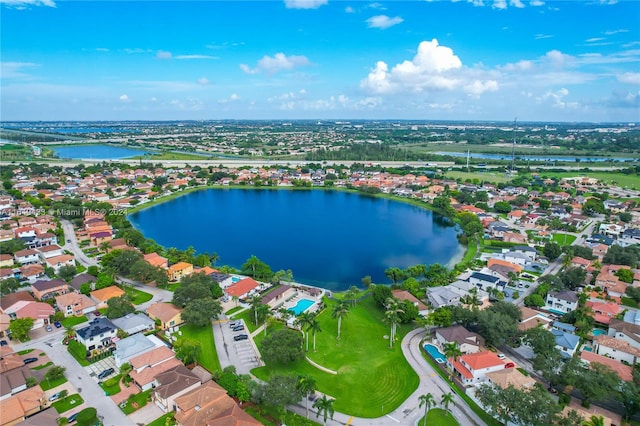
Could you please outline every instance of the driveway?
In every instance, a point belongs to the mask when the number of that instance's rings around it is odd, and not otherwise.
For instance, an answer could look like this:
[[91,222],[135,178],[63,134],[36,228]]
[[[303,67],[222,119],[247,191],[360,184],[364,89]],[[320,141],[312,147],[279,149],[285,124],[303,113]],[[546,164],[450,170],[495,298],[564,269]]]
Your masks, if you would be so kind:
[[97,409],[99,417],[101,417],[105,426],[133,426],[135,425],[115,404],[109,397],[105,396],[104,392],[84,368],[80,366],[77,362],[67,351],[66,347],[60,343],[61,339],[51,335],[36,341],[31,341],[13,346],[18,351],[29,349],[34,349],[40,351],[44,351],[55,364],[66,367],[66,376],[70,385],[79,393],[80,393],[87,404]]
[[[241,331],[235,332],[229,327],[229,321],[226,317],[212,323],[214,338],[220,363],[223,369],[230,365],[234,365],[238,374],[249,374],[252,369],[261,365],[259,354],[251,335],[247,329]],[[240,334],[249,334],[249,339],[241,341],[234,341],[233,337]]]

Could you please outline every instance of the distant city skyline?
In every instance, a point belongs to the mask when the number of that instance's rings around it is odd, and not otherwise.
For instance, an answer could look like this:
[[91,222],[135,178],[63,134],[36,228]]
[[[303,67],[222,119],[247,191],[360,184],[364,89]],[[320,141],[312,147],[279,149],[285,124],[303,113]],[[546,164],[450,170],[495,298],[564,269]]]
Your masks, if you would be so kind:
[[251,1],[104,1],[0,0],[1,45],[0,116],[1,121],[44,120],[376,119],[437,120],[545,121],[552,122],[640,122],[640,2],[608,0],[576,1],[500,0],[377,2],[317,0]]

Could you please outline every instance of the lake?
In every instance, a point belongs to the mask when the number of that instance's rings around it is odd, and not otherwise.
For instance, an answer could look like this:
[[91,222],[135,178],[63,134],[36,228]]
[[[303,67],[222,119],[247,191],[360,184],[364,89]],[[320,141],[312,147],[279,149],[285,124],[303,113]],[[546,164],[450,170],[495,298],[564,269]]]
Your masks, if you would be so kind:
[[109,145],[92,145],[88,144],[86,145],[52,146],[50,147],[60,159],[77,159],[112,160],[127,158],[143,155],[148,151]]
[[127,216],[133,225],[147,237],[166,247],[186,248],[191,245],[199,252],[217,253],[220,257],[218,265],[225,264],[239,268],[252,254],[272,267],[272,271],[292,269],[295,281],[334,290],[343,290],[353,285],[361,286],[361,278],[369,274],[376,283],[388,283],[383,270],[395,266],[403,268],[416,264],[449,263],[454,259],[459,260],[465,249],[456,240],[457,228],[430,211],[401,202],[338,191],[307,190],[229,189],[209,189],[191,193]]

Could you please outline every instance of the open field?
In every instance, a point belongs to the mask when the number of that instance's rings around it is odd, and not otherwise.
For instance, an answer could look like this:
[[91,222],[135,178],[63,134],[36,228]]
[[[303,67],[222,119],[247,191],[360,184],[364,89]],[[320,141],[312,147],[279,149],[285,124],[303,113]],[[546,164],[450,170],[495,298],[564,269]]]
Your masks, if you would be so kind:
[[193,339],[201,343],[201,348],[200,354],[198,357],[198,363],[204,367],[212,373],[222,370],[220,364],[217,354],[213,336],[213,330],[211,326],[203,327],[197,327],[190,325],[185,325],[180,328],[183,338]]
[[341,340],[337,340],[337,320],[332,318],[331,310],[335,302],[328,301],[328,307],[317,316],[322,332],[317,334],[317,352],[313,352],[311,336],[308,357],[322,366],[337,371],[337,376],[320,370],[303,360],[286,366],[266,366],[251,370],[257,377],[264,380],[273,374],[312,375],[316,380],[320,391],[335,399],[334,408],[338,411],[357,416],[371,418],[378,417],[396,409],[418,386],[419,378],[404,358],[400,347],[400,343],[405,334],[412,329],[412,325],[398,326],[397,341],[391,350],[388,343],[389,327],[382,321],[384,314],[375,304],[372,298],[364,298],[342,320]]
[[152,155],[144,155],[132,157],[132,158],[137,159],[141,159],[147,161],[152,161],[175,160],[202,160],[207,158],[207,156],[185,153],[168,152],[164,152],[160,153],[152,152]]
[[596,178],[608,184],[613,184],[632,189],[640,190],[640,177],[636,175],[626,174],[614,172],[596,171],[587,171],[583,172],[579,171],[573,172],[552,172],[543,171],[538,174],[542,177],[547,177],[564,178],[582,176]]
[[444,174],[447,178],[456,179],[461,179],[464,181],[468,179],[472,181],[477,180],[479,182],[502,183],[507,183],[512,179],[505,174],[493,171],[479,172],[448,171]]
[[[428,411],[426,421],[426,425],[431,426],[459,426],[460,424],[454,417],[451,413],[443,409],[437,408],[433,408]],[[425,424],[425,420],[424,415],[416,425],[421,426]]]

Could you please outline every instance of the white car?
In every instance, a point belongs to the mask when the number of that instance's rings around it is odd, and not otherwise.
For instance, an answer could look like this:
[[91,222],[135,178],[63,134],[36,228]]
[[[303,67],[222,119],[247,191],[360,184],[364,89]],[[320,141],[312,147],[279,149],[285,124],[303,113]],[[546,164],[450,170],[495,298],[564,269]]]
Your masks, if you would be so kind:
[[496,355],[498,356],[498,358],[502,360],[506,359],[505,355],[501,353],[500,353]]

